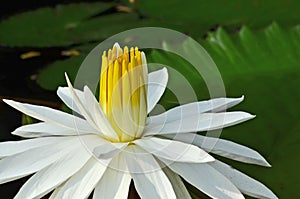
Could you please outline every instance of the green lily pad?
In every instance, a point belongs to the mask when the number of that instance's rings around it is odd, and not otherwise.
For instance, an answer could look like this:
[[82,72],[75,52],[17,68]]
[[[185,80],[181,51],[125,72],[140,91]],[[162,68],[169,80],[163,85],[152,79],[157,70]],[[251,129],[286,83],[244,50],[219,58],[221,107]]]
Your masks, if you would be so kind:
[[[63,5],[58,5],[54,8],[46,7],[12,16],[0,22],[0,43],[12,46],[48,46],[69,45],[74,43],[72,36],[74,35],[74,31],[92,16],[99,14],[112,7],[112,4],[99,2],[95,3],[83,3]],[[80,41],[79,37],[76,41]]]
[[48,90],[57,90],[58,86],[62,86],[66,85],[66,82],[64,74],[67,73],[71,81],[74,81],[75,78],[78,70],[82,61],[84,60],[85,56],[86,55],[79,55],[81,56],[76,56],[69,58],[65,60],[60,60],[53,63],[48,67],[47,67],[40,72],[37,78],[37,83],[42,87]]
[[233,28],[235,27],[239,27],[246,24],[252,27],[262,27],[267,25],[274,21],[287,25],[295,25],[299,23],[300,17],[299,12],[300,2],[296,0],[287,1],[283,0],[272,1],[274,0],[256,1],[234,0],[229,1],[215,0],[210,1],[202,0],[191,0],[187,2],[184,2],[180,0],[166,1],[155,0],[149,1],[138,1],[138,10],[146,17],[147,17],[163,21],[167,21],[171,23],[189,23],[194,30],[201,27],[207,30],[215,25],[228,26]]
[[0,43],[8,46],[19,47],[27,46],[34,47],[66,46],[97,41],[101,41],[115,34],[134,28],[148,26],[157,26],[173,28],[182,31],[187,27],[187,25],[177,24],[171,24],[149,19],[140,19],[136,13],[126,13],[118,12],[106,13],[104,12],[110,9],[115,9],[116,4],[99,2],[97,3],[85,3],[62,5],[58,5],[53,8],[48,7],[26,12],[12,16],[0,22]]
[[[29,46],[36,47],[65,46],[95,41],[101,41],[117,33],[133,28],[149,26],[156,26],[168,28],[183,32],[195,37],[195,36],[204,35],[208,30],[217,25],[221,25],[234,30],[244,24],[254,27],[262,27],[270,23],[275,20],[286,26],[296,25],[300,21],[300,16],[298,13],[299,1],[294,0],[286,1],[282,0],[274,2],[270,0],[266,1],[251,1],[235,0],[228,2],[225,7],[223,1],[213,1],[193,0],[183,4],[180,0],[159,2],[153,1],[139,1],[138,13],[133,10],[128,13],[115,11],[117,4],[100,2],[94,3],[82,3],[62,5],[58,5],[53,8],[48,7],[26,12],[12,16],[0,22],[0,43],[9,46]],[[129,1],[123,1],[124,5]],[[111,13],[107,12],[109,9]]]

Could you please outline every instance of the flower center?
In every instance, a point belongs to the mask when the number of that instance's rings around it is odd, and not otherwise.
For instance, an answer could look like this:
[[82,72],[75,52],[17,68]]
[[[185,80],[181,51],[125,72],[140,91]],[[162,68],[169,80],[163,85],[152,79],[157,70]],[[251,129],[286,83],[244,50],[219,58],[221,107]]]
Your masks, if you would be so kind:
[[109,49],[107,54],[104,50],[102,57],[102,64],[100,78],[100,92],[99,103],[112,126],[117,133],[121,142],[131,141],[141,136],[146,122],[147,112],[147,88],[146,86],[148,73],[147,72],[147,66],[145,56],[143,52],[139,51],[137,47],[128,49],[128,47],[120,48],[118,44],[115,44],[112,49]]

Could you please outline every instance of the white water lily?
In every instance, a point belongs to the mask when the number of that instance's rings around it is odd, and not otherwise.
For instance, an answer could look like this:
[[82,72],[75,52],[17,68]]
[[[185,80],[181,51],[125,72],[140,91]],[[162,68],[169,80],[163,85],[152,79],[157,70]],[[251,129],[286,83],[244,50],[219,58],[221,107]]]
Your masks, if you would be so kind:
[[[12,134],[31,139],[0,143],[0,183],[4,183],[34,174],[22,187],[15,197],[16,199],[39,198],[53,191],[51,198],[64,198],[77,199],[86,198],[93,192],[93,199],[127,198],[130,184],[132,179],[137,191],[141,198],[149,199],[164,198],[191,198],[179,176],[212,198],[232,198],[237,199],[244,198],[242,193],[259,198],[277,198],[269,189],[259,182],[234,169],[226,164],[214,159],[208,152],[243,162],[265,166],[270,166],[264,158],[255,151],[244,146],[225,140],[198,135],[196,131],[206,131],[218,129],[240,123],[253,118],[251,114],[244,112],[225,112],[226,109],[240,103],[244,98],[221,98],[187,104],[169,110],[161,114],[147,117],[164,92],[169,77],[166,69],[159,70],[148,74],[145,55],[137,49],[120,48],[116,43],[112,49],[103,54],[100,87],[100,96],[99,103],[87,86],[83,91],[74,89],[66,76],[68,87],[62,87],[58,88],[57,94],[65,104],[80,116],[73,115],[46,107],[16,102],[11,100],[3,100],[8,104],[23,113],[42,121],[38,123],[18,127]],[[210,148],[210,143],[214,143],[214,147]]]

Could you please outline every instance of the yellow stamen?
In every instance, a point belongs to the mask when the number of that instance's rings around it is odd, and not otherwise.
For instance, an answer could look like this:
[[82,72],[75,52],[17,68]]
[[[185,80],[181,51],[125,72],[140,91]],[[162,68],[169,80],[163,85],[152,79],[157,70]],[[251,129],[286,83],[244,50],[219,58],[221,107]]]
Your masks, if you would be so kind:
[[117,132],[121,142],[131,141],[138,137],[140,137],[145,126],[147,114],[147,91],[146,87],[147,79],[147,73],[145,59],[141,56],[144,56],[143,52],[140,52],[137,47],[128,49],[128,47],[120,48],[118,44],[115,44],[112,49],[108,49],[108,55],[105,51],[102,56],[102,65],[100,77],[100,92],[99,103],[115,131]]

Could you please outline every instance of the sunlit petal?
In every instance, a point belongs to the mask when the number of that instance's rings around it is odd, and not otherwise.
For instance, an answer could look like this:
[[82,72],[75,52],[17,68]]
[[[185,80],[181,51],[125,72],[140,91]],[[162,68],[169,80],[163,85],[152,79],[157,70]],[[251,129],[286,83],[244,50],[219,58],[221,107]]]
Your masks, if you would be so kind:
[[[66,105],[72,110],[78,113],[80,113],[80,111],[75,102],[74,99],[71,89],[68,87],[58,87],[57,94],[64,103]],[[85,107],[86,103],[84,97],[84,96],[83,92],[77,89],[74,89],[75,92],[78,97]]]
[[108,167],[100,181],[97,185],[94,192],[93,199],[104,198],[112,198],[123,199],[127,199],[129,190],[129,186],[131,181],[131,177],[128,173],[124,167],[126,167],[124,160],[119,159],[123,157],[118,156],[113,159],[111,163]]
[[256,164],[264,166],[270,167],[270,165],[259,153],[254,150],[236,143],[222,139],[204,136],[195,134],[187,133],[188,134],[166,135],[166,136],[170,138],[188,143],[191,143],[202,148],[203,149],[209,152],[228,158],[247,163]]
[[163,139],[152,137],[148,138],[145,138],[137,140],[134,141],[134,143],[141,147],[148,152],[151,153],[156,156],[168,159],[172,161],[180,162],[199,163],[214,161],[214,158],[207,153],[201,149],[195,146],[181,142],[165,139]]
[[244,197],[236,187],[225,177],[207,163],[201,164],[191,164],[175,162],[170,164],[168,162],[164,162],[169,166],[169,168],[184,178],[188,182],[196,187],[204,193],[213,198],[232,199],[244,199]]
[[152,155],[144,155],[146,152],[138,147],[136,146],[130,146],[124,154],[126,158],[126,160],[130,174],[133,178],[135,187],[141,198],[150,199],[160,198],[169,199],[176,199],[176,196],[172,186],[169,180],[165,174],[160,168],[157,162]]
[[80,147],[74,150],[66,156],[65,156],[51,165],[33,175],[21,188],[15,197],[15,199],[34,198],[39,198],[45,195],[51,191],[77,172],[78,172],[89,159],[92,156]]
[[54,144],[50,147],[47,145],[42,147],[36,148],[31,149],[16,155],[10,156],[0,160],[0,184],[7,182],[18,179],[25,176],[29,175],[42,169],[46,167],[64,156],[74,150],[78,142],[74,139],[70,139],[62,138],[62,140],[56,144]]
[[38,122],[40,123],[36,123],[22,126],[16,129],[12,132],[12,134],[28,138],[38,137],[49,136],[72,136],[76,135],[93,134],[97,134],[96,130],[93,128],[86,122],[84,126],[78,126],[74,125],[73,129],[69,127],[68,128],[45,122]]
[[65,198],[80,199],[87,198],[93,190],[96,185],[106,170],[106,166],[104,165],[103,165],[93,158],[91,158],[85,165],[64,184],[56,194],[56,198]]
[[3,101],[11,106],[27,115],[28,115],[42,121],[59,126],[66,128],[72,129],[73,130],[77,128],[75,127],[79,127],[80,131],[82,129],[87,131],[91,129],[89,125],[86,124],[86,121],[80,118],[70,114],[61,111],[46,107],[42,106],[28,104],[24,103],[16,102],[12,100],[3,100]]
[[166,68],[164,68],[162,69],[148,74],[148,93],[147,97],[148,109],[148,113],[150,113],[160,99],[164,92],[167,85],[168,79],[168,74]]
[[39,148],[45,146],[53,147],[53,145],[57,144],[60,142],[64,142],[70,139],[71,138],[57,137],[44,137],[46,138],[27,139],[29,140],[13,141],[1,142],[0,145],[0,158],[4,158],[3,157],[15,155],[35,148]]
[[208,164],[212,165],[211,166],[220,172],[226,177],[242,192],[248,195],[253,197],[260,198],[277,199],[277,196],[270,190],[264,185],[256,180],[242,173],[228,165],[219,161],[216,161]]
[[235,112],[215,113],[211,113],[195,114],[192,112],[183,113],[181,117],[174,120],[167,118],[163,120],[158,120],[155,116],[151,117],[147,125],[144,130],[144,136],[153,135],[159,135],[179,133],[185,133],[201,131],[206,131],[218,129],[223,128],[237,124],[246,121],[255,117],[255,116],[245,112],[239,112]]

